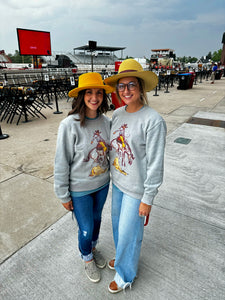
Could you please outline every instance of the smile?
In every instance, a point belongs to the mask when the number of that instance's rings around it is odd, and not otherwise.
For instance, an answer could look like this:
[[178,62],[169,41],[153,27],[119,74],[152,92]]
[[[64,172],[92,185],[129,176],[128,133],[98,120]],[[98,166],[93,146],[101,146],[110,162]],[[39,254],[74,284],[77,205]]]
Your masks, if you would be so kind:
[[124,95],[123,97],[126,99],[128,99],[132,98],[132,95]]

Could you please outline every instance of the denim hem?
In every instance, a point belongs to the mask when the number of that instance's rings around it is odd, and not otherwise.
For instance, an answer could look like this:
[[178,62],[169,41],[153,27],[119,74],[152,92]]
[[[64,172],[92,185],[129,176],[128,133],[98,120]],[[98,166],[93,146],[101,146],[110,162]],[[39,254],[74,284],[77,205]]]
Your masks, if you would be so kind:
[[85,261],[89,261],[93,259],[93,254],[91,253],[87,255],[83,255],[80,253],[81,258]]
[[114,280],[116,283],[118,287],[125,288],[132,285],[133,281],[131,282],[125,282],[117,272],[116,273],[114,277]]

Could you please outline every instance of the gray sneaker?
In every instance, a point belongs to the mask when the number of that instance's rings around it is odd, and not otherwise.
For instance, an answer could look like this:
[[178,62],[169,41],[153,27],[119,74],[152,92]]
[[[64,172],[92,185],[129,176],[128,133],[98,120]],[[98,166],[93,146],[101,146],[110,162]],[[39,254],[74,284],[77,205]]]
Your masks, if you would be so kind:
[[94,260],[96,264],[97,267],[102,269],[103,268],[106,266],[106,261],[102,255],[101,252],[96,249],[92,251]]
[[95,282],[99,282],[100,280],[100,273],[96,266],[95,261],[93,260],[87,263],[85,261],[85,270],[86,274],[90,281]]

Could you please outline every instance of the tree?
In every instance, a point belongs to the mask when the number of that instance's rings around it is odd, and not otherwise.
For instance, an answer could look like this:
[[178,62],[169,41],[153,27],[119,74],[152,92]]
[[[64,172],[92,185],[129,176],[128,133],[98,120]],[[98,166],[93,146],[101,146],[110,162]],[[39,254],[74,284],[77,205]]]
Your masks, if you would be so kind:
[[134,59],[134,57],[130,56],[129,57],[127,54],[126,59]]
[[203,56],[200,58],[201,62],[205,61],[204,60],[204,57]]
[[222,50],[222,49],[217,50],[219,51],[214,51],[212,55],[212,60],[215,62],[219,62],[221,58]]
[[177,60],[183,63],[186,63],[186,57],[185,56],[183,57],[177,57]]
[[22,56],[20,55],[18,50],[15,50],[15,51],[14,55],[10,54],[7,55],[10,57],[10,58],[13,64],[14,63],[32,63],[32,56]]
[[208,54],[207,56],[206,54],[206,59],[212,59],[212,57],[211,50]]

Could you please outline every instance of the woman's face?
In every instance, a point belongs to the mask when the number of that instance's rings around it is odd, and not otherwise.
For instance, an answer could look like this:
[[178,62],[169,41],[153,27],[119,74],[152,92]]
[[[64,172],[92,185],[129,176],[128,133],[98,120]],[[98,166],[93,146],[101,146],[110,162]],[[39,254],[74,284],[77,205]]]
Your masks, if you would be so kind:
[[138,102],[140,102],[140,89],[138,81],[136,77],[126,77],[121,79],[120,79],[117,85],[118,92],[120,97],[125,103],[126,105],[135,104]]
[[92,117],[95,115],[93,114],[97,115],[97,110],[100,106],[102,104],[103,98],[103,89],[93,88],[91,89],[87,89],[85,92],[84,96],[84,100],[86,107],[86,115]]

